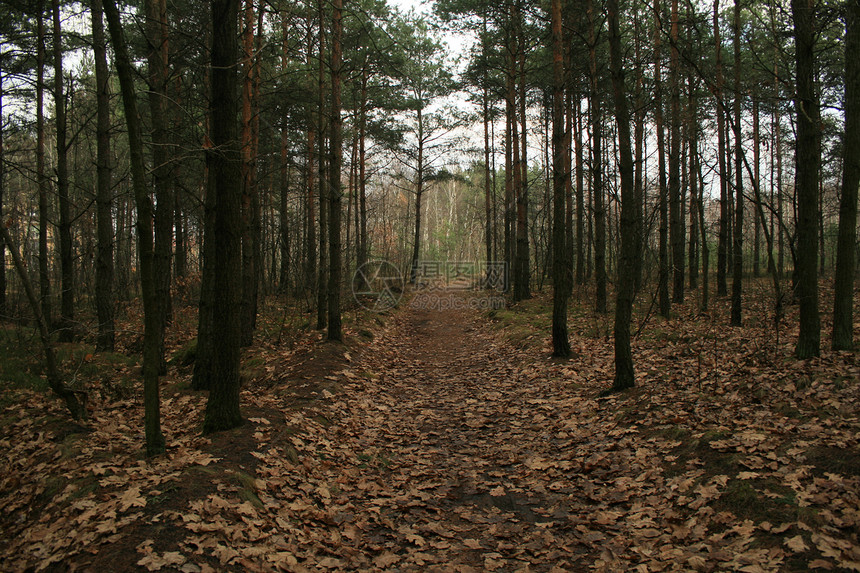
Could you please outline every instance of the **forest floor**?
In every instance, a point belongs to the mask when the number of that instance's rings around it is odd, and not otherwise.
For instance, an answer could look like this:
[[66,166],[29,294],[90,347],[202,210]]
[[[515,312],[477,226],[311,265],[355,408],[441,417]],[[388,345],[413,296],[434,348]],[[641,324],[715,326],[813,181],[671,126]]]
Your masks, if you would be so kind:
[[[634,344],[638,388],[602,398],[612,379],[611,318],[575,305],[571,311],[572,360],[549,357],[549,298],[544,295],[504,310],[469,310],[463,302],[432,309],[419,294],[391,314],[348,329],[347,345],[321,343],[312,334],[292,344],[261,343],[244,356],[242,404],[247,423],[237,430],[203,438],[199,433],[206,396],[188,390],[189,369],[177,363],[165,381],[162,407],[168,452],[153,460],[143,461],[140,396],[115,381],[134,377],[134,367],[118,358],[94,371],[114,373],[92,387],[92,418],[82,425],[70,422],[57,403],[29,390],[5,390],[0,421],[0,571],[38,570],[291,571],[345,570],[440,571],[860,571],[860,420],[860,370],[854,353],[823,352],[822,358],[799,362],[790,357],[794,334],[786,326],[778,340],[766,318],[766,303],[750,312],[747,328],[730,330],[720,319],[682,307],[671,321],[637,315],[639,334]],[[81,364],[104,360],[85,353]],[[468,301],[463,293],[448,300]]]

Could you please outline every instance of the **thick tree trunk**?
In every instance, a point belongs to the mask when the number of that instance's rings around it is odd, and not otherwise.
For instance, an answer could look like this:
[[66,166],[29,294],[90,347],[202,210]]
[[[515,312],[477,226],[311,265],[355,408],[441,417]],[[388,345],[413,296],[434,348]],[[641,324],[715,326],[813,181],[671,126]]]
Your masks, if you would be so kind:
[[67,131],[62,59],[63,55],[59,0],[51,0],[53,23],[54,89],[56,132],[56,143],[57,163],[56,168],[59,209],[59,222],[58,227],[61,276],[61,322],[60,341],[69,342],[73,339],[74,329],[74,261],[71,229],[72,221],[70,210],[67,143]]
[[821,151],[820,114],[818,97],[815,91],[815,45],[814,0],[792,0],[791,6],[794,23],[796,58],[796,96],[795,100],[797,129],[796,158],[797,237],[796,259],[797,295],[800,312],[800,330],[795,352],[799,360],[820,355],[820,321],[818,309],[817,260],[818,185]]
[[615,355],[615,376],[612,390],[621,390],[635,386],[635,382],[630,337],[630,326],[635,284],[636,232],[636,214],[634,188],[634,167],[631,149],[630,121],[623,70],[621,41],[619,27],[618,0],[608,0],[610,57],[610,62],[618,135],[620,176],[621,182],[621,214],[620,218],[621,242],[616,287],[616,303],[614,327]]
[[97,210],[96,216],[97,222],[96,290],[95,294],[98,323],[98,333],[95,350],[113,352],[115,341],[114,321],[113,264],[113,239],[112,196],[110,154],[110,108],[109,79],[103,21],[103,13],[101,0],[92,0],[91,5],[92,29],[96,79],[97,119],[97,192],[96,196]]
[[846,10],[845,56],[845,124],[843,142],[843,161],[842,188],[836,261],[832,346],[833,350],[851,350],[853,346],[853,296],[855,276],[857,204],[860,179],[860,102],[860,63],[856,58],[860,50],[860,2],[848,2]]
[[143,365],[146,450],[148,456],[160,454],[165,450],[165,442],[160,423],[159,371],[161,360],[160,335],[159,331],[161,323],[155,274],[152,221],[153,215],[153,205],[147,188],[143,152],[143,142],[134,84],[134,73],[122,29],[119,13],[114,0],[104,0],[104,7],[114,50],[128,132],[132,182],[137,210],[137,230],[142,298],[144,311],[144,342]]
[[575,109],[575,123],[576,127],[574,140],[576,169],[576,248],[575,281],[576,285],[581,286],[585,284],[586,267],[585,258],[586,254],[585,243],[585,219],[584,164],[582,134],[582,116],[579,98],[577,98]]
[[569,357],[571,352],[567,324],[567,311],[570,288],[567,262],[566,235],[565,193],[569,179],[570,151],[566,145],[564,109],[564,67],[562,29],[562,0],[552,0],[551,5],[552,31],[553,87],[552,110],[552,174],[553,196],[552,243],[553,265],[553,303],[552,326],[553,355],[559,357]]
[[230,429],[243,423],[239,406],[239,371],[241,332],[239,310],[241,298],[241,155],[238,128],[237,76],[238,32],[238,0],[211,0],[213,30],[210,115],[212,124],[212,142],[214,146],[207,154],[215,206],[213,238],[214,248],[214,298],[212,323],[213,353],[209,397],[207,403],[203,427],[204,433]]

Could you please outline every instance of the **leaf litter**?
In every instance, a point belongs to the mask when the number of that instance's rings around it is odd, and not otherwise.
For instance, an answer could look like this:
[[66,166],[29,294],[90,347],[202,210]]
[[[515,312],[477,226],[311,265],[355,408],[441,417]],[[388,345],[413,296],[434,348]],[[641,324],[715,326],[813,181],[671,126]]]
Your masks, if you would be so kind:
[[[574,360],[549,360],[545,345],[514,344],[478,313],[406,309],[396,314],[364,348],[310,344],[304,353],[285,354],[278,346],[263,346],[256,352],[265,368],[241,393],[247,424],[234,432],[208,437],[198,435],[205,396],[181,391],[165,396],[162,407],[169,453],[148,462],[140,459],[140,406],[135,399],[98,404],[89,427],[72,427],[57,406],[36,395],[2,412],[0,500],[0,570],[66,570],[108,568],[122,557],[129,568],[153,571],[306,571],[371,570],[430,571],[747,571],[860,570],[860,528],[857,366],[851,353],[824,353],[821,359],[799,363],[778,352],[762,353],[754,329],[725,333],[701,320],[676,319],[662,325],[664,335],[635,342],[639,388],[625,394],[598,397],[611,379],[612,346],[601,336],[588,336],[593,318],[572,319]],[[325,348],[326,357],[317,360],[313,348]],[[546,331],[525,338],[543,342]]]

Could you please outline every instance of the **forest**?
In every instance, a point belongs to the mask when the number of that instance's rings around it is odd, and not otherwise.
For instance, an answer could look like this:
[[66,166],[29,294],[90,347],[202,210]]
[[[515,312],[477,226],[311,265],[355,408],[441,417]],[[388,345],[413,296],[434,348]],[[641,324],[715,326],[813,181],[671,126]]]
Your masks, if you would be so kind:
[[133,570],[226,571],[400,570],[409,571],[860,571],[860,373],[854,344],[860,132],[860,10],[858,0],[435,0],[423,4],[377,0],[7,0],[0,9],[0,563],[1,571]]

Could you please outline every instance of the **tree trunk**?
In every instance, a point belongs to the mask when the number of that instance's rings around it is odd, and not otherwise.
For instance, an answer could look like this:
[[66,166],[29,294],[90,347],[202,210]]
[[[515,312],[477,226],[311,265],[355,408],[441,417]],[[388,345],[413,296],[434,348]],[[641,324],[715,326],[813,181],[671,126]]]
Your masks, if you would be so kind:
[[608,0],[610,57],[610,62],[618,135],[620,176],[621,182],[621,214],[620,218],[621,240],[616,286],[616,303],[614,329],[615,353],[615,374],[613,390],[621,390],[635,386],[635,382],[630,337],[630,326],[635,283],[636,233],[636,214],[634,188],[634,166],[631,150],[630,117],[626,97],[626,90],[622,62],[622,51],[619,27],[618,0]]
[[113,264],[113,241],[112,196],[110,154],[110,107],[109,78],[103,22],[103,13],[101,0],[92,0],[91,6],[92,28],[96,81],[97,117],[97,214],[96,292],[95,293],[98,323],[98,334],[95,350],[113,352],[115,341],[114,321]]
[[48,240],[48,227],[50,223],[48,197],[48,183],[45,171],[45,134],[44,101],[45,40],[44,21],[44,7],[43,0],[37,0],[37,45],[36,64],[37,70],[36,93],[36,173],[38,188],[39,247],[38,257],[41,311],[49,330],[53,328],[52,307],[50,287]]
[[207,433],[233,428],[243,423],[239,407],[239,371],[241,332],[239,309],[241,298],[241,155],[238,128],[237,75],[238,33],[238,0],[211,0],[213,34],[211,60],[211,99],[210,109],[213,148],[208,151],[207,158],[214,196],[215,207],[213,237],[214,249],[214,299],[212,323],[213,353],[209,396],[202,430]]
[[553,303],[552,326],[553,355],[559,357],[569,357],[571,353],[567,324],[567,311],[570,288],[568,278],[569,274],[567,265],[566,232],[565,193],[569,179],[570,149],[566,146],[564,108],[564,67],[562,29],[562,0],[552,0],[551,5],[552,31],[553,87],[552,110],[552,145],[553,157],[552,161],[553,207],[552,231],[553,277]]
[[605,248],[606,233],[606,215],[604,205],[602,144],[602,124],[600,95],[598,87],[597,37],[596,8],[592,0],[588,0],[589,34],[590,78],[591,85],[590,104],[592,130],[592,196],[594,216],[594,253],[596,288],[595,303],[595,311],[599,313],[607,313]]
[[242,162],[242,205],[241,209],[242,231],[242,290],[241,313],[241,346],[250,346],[253,342],[257,310],[258,280],[257,258],[254,253],[260,248],[255,240],[256,208],[258,204],[256,176],[256,158],[253,152],[253,117],[254,45],[254,7],[253,0],[244,0],[244,28],[242,34],[242,70],[243,74],[241,118]]
[[[2,225],[3,218],[5,173],[3,137],[3,93],[2,68],[0,68],[0,225]],[[4,317],[7,313],[7,307],[6,292],[7,288],[6,273],[6,242],[4,237],[0,237],[0,318]]]
[[330,263],[328,252],[328,225],[329,187],[326,170],[326,121],[324,109],[326,100],[325,89],[325,4],[324,0],[318,0],[319,46],[318,71],[318,121],[317,125],[318,141],[319,218],[319,258],[317,266],[317,323],[316,328],[320,330],[326,328],[328,319],[328,284],[327,271]]
[[67,132],[62,60],[63,55],[59,0],[51,0],[53,20],[54,91],[56,130],[56,140],[57,162],[56,168],[57,182],[57,192],[59,204],[59,222],[58,226],[61,278],[61,322],[60,341],[71,342],[73,338],[74,316],[74,264],[71,229],[72,220],[70,210],[67,146]]
[[719,0],[714,0],[713,27],[715,47],[715,94],[717,114],[718,147],[717,152],[719,167],[720,189],[720,209],[717,272],[717,296],[725,296],[727,292],[727,279],[729,228],[730,224],[729,213],[728,179],[726,175],[727,167],[725,157],[726,143],[725,122],[722,98],[723,85],[722,62],[722,49],[719,24]]
[[669,295],[669,271],[668,232],[669,222],[668,191],[666,179],[666,166],[664,132],[662,92],[661,51],[661,37],[662,31],[659,19],[662,15],[660,0],[654,0],[655,26],[654,53],[654,90],[655,126],[657,134],[659,185],[659,270],[658,287],[659,309],[661,316],[668,318],[671,311],[671,305]]
[[528,230],[528,185],[526,91],[525,51],[525,38],[523,28],[523,19],[521,6],[519,0],[515,2],[516,12],[516,27],[518,38],[518,56],[520,84],[519,89],[519,101],[521,130],[519,134],[520,138],[521,151],[519,159],[519,166],[521,171],[520,184],[515,186],[516,200],[516,234],[515,287],[514,300],[524,300],[530,298],[530,264]]
[[743,142],[741,120],[741,79],[740,28],[740,0],[735,0],[734,7],[733,28],[734,64],[734,99],[733,103],[735,156],[735,187],[734,191],[736,200],[733,245],[733,277],[731,303],[731,325],[736,326],[742,326],[743,235],[744,194],[743,189]]
[[148,98],[152,128],[154,186],[156,199],[155,222],[154,267],[160,322],[159,331],[160,374],[166,374],[166,365],[164,361],[164,331],[171,318],[172,306],[170,299],[172,245],[173,242],[174,196],[173,174],[170,164],[174,157],[166,122],[167,108],[170,102],[167,96],[168,78],[168,57],[169,51],[166,0],[146,0],[145,7],[147,16],[146,31],[148,50],[148,63],[149,81]]
[[797,128],[796,159],[796,194],[797,198],[796,245],[796,259],[797,295],[800,312],[800,329],[795,353],[800,360],[820,355],[820,320],[818,310],[817,258],[818,184],[821,153],[821,145],[819,100],[814,87],[815,69],[815,43],[814,0],[792,0],[791,6],[794,23],[796,56],[796,96],[795,100]]
[[104,8],[114,49],[117,73],[119,79],[128,133],[132,183],[137,211],[137,230],[141,285],[144,313],[144,341],[143,364],[146,452],[149,457],[162,453],[166,447],[160,423],[159,371],[161,359],[160,336],[159,331],[161,323],[155,274],[152,224],[153,208],[146,181],[143,153],[143,142],[134,84],[134,73],[122,29],[119,13],[114,0],[104,0]]
[[678,0],[671,0],[671,21],[670,36],[671,40],[670,59],[670,87],[671,137],[669,159],[669,182],[670,228],[672,251],[673,283],[672,300],[676,303],[683,303],[685,283],[684,278],[684,230],[682,210],[683,196],[681,185],[681,123],[680,100],[680,60],[678,48],[678,21],[679,17]]
[[328,340],[341,341],[343,337],[342,333],[340,299],[341,285],[341,211],[342,194],[341,169],[343,149],[342,138],[341,93],[342,39],[342,12],[343,4],[342,0],[334,0],[333,4],[332,25],[331,72],[331,103],[332,107],[330,153],[330,179],[329,194],[330,198],[329,249],[330,260],[328,298],[328,327],[327,336]]
[[86,406],[87,400],[87,392],[68,389],[63,382],[58,366],[48,326],[41,312],[39,301],[31,284],[25,264],[4,223],[0,227],[0,238],[8,248],[20,280],[37,323],[40,339],[45,356],[46,376],[48,384],[54,394],[63,399],[73,419],[78,420],[86,419],[88,415]]
[[860,63],[855,58],[860,51],[860,3],[848,2],[846,14],[845,50],[845,124],[843,142],[843,166],[835,282],[832,346],[833,350],[853,350],[853,295],[855,274],[857,205],[860,180],[860,156],[857,152],[860,147],[860,71]]

